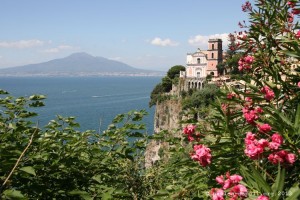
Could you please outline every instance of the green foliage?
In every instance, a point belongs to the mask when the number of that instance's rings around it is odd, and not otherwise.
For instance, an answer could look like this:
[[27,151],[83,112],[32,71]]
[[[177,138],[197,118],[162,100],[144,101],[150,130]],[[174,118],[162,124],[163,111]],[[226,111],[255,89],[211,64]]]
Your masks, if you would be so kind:
[[[35,95],[28,98],[14,98],[8,95],[0,99],[1,109],[0,118],[0,137],[1,141],[0,150],[0,160],[1,166],[0,170],[1,198],[6,199],[97,199],[143,199],[148,194],[148,190],[143,171],[144,161],[143,153],[145,149],[147,141],[145,125],[140,122],[146,113],[144,110],[138,111],[132,111],[126,114],[121,114],[116,117],[106,131],[101,134],[90,131],[81,132],[76,130],[79,125],[72,116],[66,118],[58,115],[56,120],[51,120],[44,128],[39,129],[27,119],[37,115],[25,109],[31,107],[38,107],[42,105],[41,100],[46,97],[39,95]],[[8,94],[2,91],[3,96]]]
[[238,62],[241,57],[242,57],[242,53],[239,53],[235,54],[231,56],[226,58],[225,65],[230,70],[230,74],[241,74],[241,73],[238,69]]
[[185,71],[185,67],[181,65],[176,65],[172,67],[168,70],[167,74],[167,78],[168,77],[171,79],[175,79],[177,77],[178,79],[180,72],[181,71]]
[[[255,5],[246,9],[249,14],[251,24],[246,26],[247,30],[247,37],[240,37],[241,43],[236,52],[232,52],[227,59],[227,66],[244,81],[245,89],[241,90],[225,86],[217,96],[213,104],[206,101],[210,97],[200,92],[191,91],[190,96],[185,94],[184,108],[203,108],[208,113],[205,118],[195,122],[194,113],[200,111],[196,109],[190,109],[189,118],[186,123],[194,122],[197,127],[196,132],[200,132],[202,137],[199,141],[195,140],[189,142],[180,138],[168,138],[163,141],[170,145],[170,157],[168,163],[159,163],[155,170],[164,182],[160,186],[161,188],[155,197],[159,198],[164,197],[169,198],[187,199],[198,198],[207,199],[209,195],[203,196],[206,187],[206,195],[210,188],[222,188],[214,181],[216,177],[226,173],[243,175],[243,179],[241,183],[248,188],[248,199],[254,199],[263,194],[272,200],[287,199],[299,199],[300,194],[299,189],[300,176],[299,153],[300,146],[299,127],[300,111],[299,66],[300,54],[299,25],[297,21],[293,23],[286,21],[292,9],[299,9],[298,0],[295,7],[291,8],[284,0],[257,1]],[[255,146],[264,139],[273,142],[272,135],[276,133],[282,136],[283,142],[276,150],[268,146],[263,148],[263,152],[256,158],[250,159],[246,153],[245,135],[249,132],[255,134]],[[206,168],[192,162],[189,154],[192,150],[192,145],[202,144],[210,148],[212,155],[212,163]],[[273,164],[269,157],[272,153],[277,156],[282,151],[294,156],[296,161],[287,162],[285,157],[276,159],[279,164]],[[243,56],[251,56],[254,60],[246,70],[240,71],[238,61]],[[252,123],[247,122],[245,113],[247,109],[253,110],[259,107],[263,112],[258,114]],[[262,88],[267,85],[274,93],[274,97],[267,99]],[[268,133],[262,133],[259,129],[260,124],[269,124],[272,128]],[[199,186],[204,183],[204,187],[198,188],[194,184],[193,176],[200,180]],[[188,183],[194,185],[188,190],[184,190]],[[199,172],[193,171],[194,167],[199,167]],[[191,197],[187,191],[194,191]],[[223,199],[229,199],[228,195]]]
[[184,71],[185,69],[185,67],[181,65],[176,65],[171,68],[168,71],[166,76],[162,78],[161,82],[156,85],[152,91],[150,97],[149,107],[150,106],[156,105],[157,102],[161,102],[165,100],[170,98],[166,93],[170,92],[172,89],[172,85],[175,84],[176,86],[177,82],[178,84],[180,71]]
[[203,118],[208,114],[207,110],[213,103],[216,99],[219,93],[220,88],[213,84],[206,84],[203,89],[194,91],[191,95],[184,98],[182,104],[184,110],[189,110],[190,108],[191,112],[193,109],[199,114],[201,118]]
[[226,67],[226,65],[223,61],[222,63],[220,63],[216,66],[217,68],[218,74],[223,75]]

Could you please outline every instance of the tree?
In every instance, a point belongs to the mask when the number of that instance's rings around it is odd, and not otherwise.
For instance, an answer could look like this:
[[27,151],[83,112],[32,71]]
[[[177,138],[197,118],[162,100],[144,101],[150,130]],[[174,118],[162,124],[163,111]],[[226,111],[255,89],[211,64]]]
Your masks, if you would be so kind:
[[172,67],[168,70],[167,75],[170,79],[176,79],[174,78],[179,77],[180,71],[185,71],[185,67],[181,65],[176,65]]

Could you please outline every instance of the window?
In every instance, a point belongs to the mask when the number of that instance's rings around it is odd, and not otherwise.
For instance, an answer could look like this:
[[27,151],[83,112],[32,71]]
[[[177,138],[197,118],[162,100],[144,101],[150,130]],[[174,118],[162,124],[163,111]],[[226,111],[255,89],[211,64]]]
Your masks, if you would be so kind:
[[212,48],[214,51],[214,44],[212,44]]
[[214,57],[214,53],[212,53],[211,56],[212,60]]
[[197,58],[197,64],[200,64],[200,58]]

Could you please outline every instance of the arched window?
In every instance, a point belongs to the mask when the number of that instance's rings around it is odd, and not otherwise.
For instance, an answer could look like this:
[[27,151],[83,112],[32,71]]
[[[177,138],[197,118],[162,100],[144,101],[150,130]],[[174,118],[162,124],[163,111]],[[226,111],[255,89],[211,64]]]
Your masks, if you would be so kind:
[[212,60],[214,57],[214,53],[212,53],[211,56]]
[[200,58],[197,58],[197,64],[200,64]]

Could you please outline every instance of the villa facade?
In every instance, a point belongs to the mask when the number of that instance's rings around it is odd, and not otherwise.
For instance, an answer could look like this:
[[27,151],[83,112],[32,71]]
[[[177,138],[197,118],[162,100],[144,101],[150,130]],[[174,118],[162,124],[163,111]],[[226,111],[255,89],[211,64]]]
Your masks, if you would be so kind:
[[180,72],[180,77],[185,80],[184,81],[185,83],[184,90],[192,89],[193,88],[197,89],[201,89],[207,76],[207,75],[218,76],[217,65],[223,61],[222,39],[209,39],[208,44],[208,49],[204,51],[201,51],[198,47],[198,50],[194,53],[188,53],[187,55],[186,66],[186,70]]

